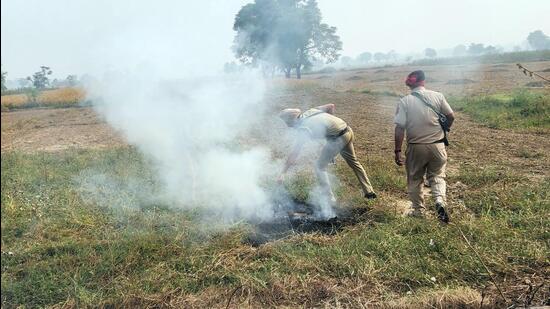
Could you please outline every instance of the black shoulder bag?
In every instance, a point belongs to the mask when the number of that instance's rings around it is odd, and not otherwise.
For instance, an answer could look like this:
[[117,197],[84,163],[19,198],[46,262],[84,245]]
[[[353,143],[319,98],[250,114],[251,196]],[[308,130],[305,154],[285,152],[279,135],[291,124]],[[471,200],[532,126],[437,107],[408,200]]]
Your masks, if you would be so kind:
[[418,98],[435,113],[438,117],[438,121],[444,133],[444,137],[441,141],[443,142],[445,146],[449,146],[449,142],[447,138],[447,132],[450,132],[450,129],[447,117],[442,113],[436,110],[427,100],[424,96],[417,92],[411,92],[412,95]]

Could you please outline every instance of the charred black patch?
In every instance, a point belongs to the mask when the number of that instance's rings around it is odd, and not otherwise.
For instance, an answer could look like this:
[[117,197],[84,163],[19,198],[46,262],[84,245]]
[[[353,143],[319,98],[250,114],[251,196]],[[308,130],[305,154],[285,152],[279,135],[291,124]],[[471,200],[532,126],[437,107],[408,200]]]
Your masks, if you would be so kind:
[[245,237],[244,243],[254,246],[259,246],[266,243],[299,234],[310,233],[318,233],[326,235],[334,235],[341,231],[344,227],[356,224],[367,220],[366,216],[367,208],[355,208],[351,209],[337,208],[337,216],[332,218],[319,218],[311,211],[315,206],[304,203],[299,203],[295,202],[295,209],[281,214],[272,220],[254,224],[254,231]]

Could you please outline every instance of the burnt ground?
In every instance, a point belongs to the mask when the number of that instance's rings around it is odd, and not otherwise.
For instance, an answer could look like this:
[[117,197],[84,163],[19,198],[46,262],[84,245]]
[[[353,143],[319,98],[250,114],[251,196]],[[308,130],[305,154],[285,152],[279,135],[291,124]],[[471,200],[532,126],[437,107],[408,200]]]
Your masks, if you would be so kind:
[[314,216],[311,210],[315,208],[315,205],[306,204],[295,201],[296,205],[293,209],[286,211],[282,211],[272,220],[253,224],[254,230],[243,239],[243,243],[256,247],[266,243],[287,238],[295,234],[312,233],[317,233],[327,235],[334,235],[343,230],[345,227],[352,226],[361,222],[368,222],[367,214],[368,208],[353,208],[335,207],[337,213],[335,217],[329,218],[321,218]]

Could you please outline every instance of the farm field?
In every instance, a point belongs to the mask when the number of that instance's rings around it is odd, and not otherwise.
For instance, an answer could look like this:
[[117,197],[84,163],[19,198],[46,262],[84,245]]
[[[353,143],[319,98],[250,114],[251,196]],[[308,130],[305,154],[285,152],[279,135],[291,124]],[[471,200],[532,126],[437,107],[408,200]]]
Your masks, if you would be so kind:
[[[114,210],[80,195],[82,172],[92,167],[112,176],[114,185],[123,187],[126,179],[137,177],[152,187],[156,186],[149,163],[90,107],[4,110],[6,100],[2,97],[1,131],[2,171],[2,307],[55,307],[60,308],[93,306],[136,307],[289,307],[476,308],[550,304],[550,126],[548,122],[550,88],[521,73],[514,64],[426,66],[427,88],[443,92],[458,115],[450,137],[448,173],[448,195],[452,224],[442,227],[432,216],[422,220],[400,217],[407,204],[404,170],[393,163],[393,115],[400,96],[406,94],[403,78],[415,68],[406,66],[361,69],[304,75],[302,80],[269,80],[265,102],[273,113],[262,115],[263,126],[249,141],[270,146],[280,155],[273,134],[282,135],[283,124],[274,116],[280,108],[295,107],[305,108],[334,102],[337,115],[347,121],[356,134],[355,148],[380,198],[366,204],[361,197],[353,176],[340,157],[334,169],[340,180],[339,207],[357,214],[352,223],[329,233],[322,231],[298,233],[254,247],[246,240],[253,226],[245,221],[209,230],[195,212],[175,209],[154,200],[138,209]],[[534,112],[526,113],[524,108],[500,118],[475,106],[496,100],[536,102]],[[127,204],[137,193],[126,189],[127,196],[105,196],[107,203]],[[534,71],[548,72],[550,61],[525,64]],[[304,171],[303,186],[312,185],[311,172]],[[12,105],[23,104],[10,97]],[[295,195],[304,194],[299,185]]]
[[2,111],[14,110],[18,109],[34,107],[42,107],[46,108],[51,107],[74,107],[84,102],[85,96],[83,89],[75,88],[61,88],[57,89],[49,90],[39,92],[35,91],[29,91],[29,93],[23,94],[2,95],[1,100],[1,105]]

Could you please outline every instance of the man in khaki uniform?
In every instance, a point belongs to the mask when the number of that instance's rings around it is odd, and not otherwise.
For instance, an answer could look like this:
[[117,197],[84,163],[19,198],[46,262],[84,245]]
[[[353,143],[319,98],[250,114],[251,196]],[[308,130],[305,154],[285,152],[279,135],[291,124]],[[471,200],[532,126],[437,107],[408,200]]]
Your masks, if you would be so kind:
[[325,139],[326,143],[323,148],[316,164],[316,174],[321,188],[330,199],[333,204],[337,201],[331,189],[328,174],[326,170],[329,163],[340,153],[349,166],[351,167],[358,179],[365,198],[370,199],[376,198],[376,195],[372,187],[364,169],[356,157],[353,145],[354,134],[351,128],[341,119],[333,115],[335,110],[334,104],[329,104],[310,109],[302,113],[300,109],[285,109],[280,113],[280,117],[289,127],[296,128],[299,133],[299,137],[287,159],[279,180],[282,181],[286,172],[295,162],[305,142],[311,139]]
[[[446,148],[444,142],[445,134],[439,122],[438,112],[446,116],[450,127],[454,119],[453,111],[442,93],[424,89],[425,76],[423,71],[414,71],[408,75],[406,83],[412,93],[402,98],[398,104],[394,120],[395,126],[395,163],[400,166],[405,163],[407,175],[408,193],[413,206],[405,213],[410,216],[423,216],[424,202],[422,187],[425,174],[431,187],[432,196],[435,200],[438,217],[441,221],[447,223],[449,219],[446,209],[446,194],[445,171],[447,160]],[[404,162],[401,155],[405,131],[407,136],[406,160]]]

